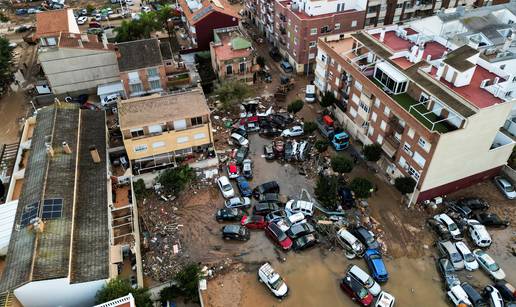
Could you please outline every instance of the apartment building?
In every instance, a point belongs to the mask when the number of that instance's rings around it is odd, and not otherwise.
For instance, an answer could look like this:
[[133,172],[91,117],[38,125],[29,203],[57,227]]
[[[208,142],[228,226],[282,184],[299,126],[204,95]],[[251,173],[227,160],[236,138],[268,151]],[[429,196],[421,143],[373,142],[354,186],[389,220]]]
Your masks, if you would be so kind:
[[441,36],[428,33],[428,28],[412,24],[359,31],[351,34],[329,36],[319,39],[315,84],[320,94],[330,90],[340,102],[332,108],[335,117],[351,135],[365,144],[379,143],[386,155],[380,164],[391,177],[410,176],[417,181],[417,201],[449,193],[493,176],[498,173],[512,152],[515,142],[500,130],[515,103],[516,71],[506,71],[484,59],[486,50],[473,43],[458,43]]
[[231,27],[227,28],[222,28],[214,30],[214,41],[210,43],[210,51],[213,69],[220,80],[234,79],[243,81],[249,83],[253,83],[253,67],[255,63],[256,53],[250,40],[242,33],[238,27]]
[[120,73],[120,77],[128,97],[133,97],[165,91],[167,90],[167,78],[165,66],[161,52],[159,39],[154,38],[118,43],[116,47],[118,66]]
[[182,19],[186,26],[193,49],[200,51],[205,50],[209,50],[211,41],[213,41],[213,30],[215,29],[227,27],[238,26],[240,18],[238,14],[228,2],[224,0],[177,0],[182,13]]
[[203,155],[213,148],[213,139],[210,118],[210,111],[207,105],[204,94],[200,88],[190,90],[160,95],[156,94],[151,96],[130,99],[119,102],[118,108],[119,122],[125,148],[133,169],[133,174],[139,174],[177,165],[176,158],[181,157],[181,159]]
[[350,1],[348,0],[341,1],[321,0],[297,0],[289,1],[276,1],[274,4],[274,31],[276,45],[282,54],[287,57],[290,62],[298,73],[312,71],[315,64],[315,59],[317,52],[317,39],[323,35],[338,34],[354,30],[358,30],[363,28],[366,9],[367,4],[367,0]]
[[257,26],[261,34],[266,38],[267,42],[273,44],[275,41],[275,31],[274,27],[275,21],[275,0],[245,0],[244,12],[245,14],[253,24]]

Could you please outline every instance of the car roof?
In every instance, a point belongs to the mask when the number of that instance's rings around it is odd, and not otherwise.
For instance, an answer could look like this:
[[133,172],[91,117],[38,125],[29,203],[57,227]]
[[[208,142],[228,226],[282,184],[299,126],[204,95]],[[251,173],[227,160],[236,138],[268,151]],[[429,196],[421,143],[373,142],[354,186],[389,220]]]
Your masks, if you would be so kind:
[[497,180],[506,187],[511,186],[511,183],[505,178],[500,176],[496,178],[498,179]]
[[346,240],[350,242],[354,242],[357,241],[356,237],[353,236],[347,229],[343,228],[338,231],[338,234]]
[[444,222],[448,224],[450,224],[454,223],[452,219],[446,214],[440,214],[439,217]]
[[455,243],[455,245],[458,251],[462,253],[460,254],[464,254],[468,252],[470,253],[471,252],[465,243],[461,241],[459,241]]
[[241,228],[241,226],[239,225],[228,225],[224,226],[224,232],[229,233],[238,233]]

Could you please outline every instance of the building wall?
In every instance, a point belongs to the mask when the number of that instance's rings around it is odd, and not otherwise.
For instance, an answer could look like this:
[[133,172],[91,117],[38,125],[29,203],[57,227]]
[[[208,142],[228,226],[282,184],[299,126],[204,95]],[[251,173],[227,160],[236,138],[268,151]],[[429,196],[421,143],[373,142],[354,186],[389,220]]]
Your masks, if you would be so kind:
[[467,177],[492,169],[499,167],[507,162],[515,143],[513,143],[490,150],[492,144],[496,135],[508,116],[514,103],[515,102],[495,105],[489,108],[482,109],[476,114],[468,119],[465,128],[450,132],[441,136],[425,179],[421,188],[423,191],[431,189],[452,181]]
[[[158,135],[154,136],[148,136],[128,139],[124,137],[124,143],[128,156],[130,160],[139,159],[147,157],[166,153],[187,148],[204,145],[212,143],[211,130],[211,124],[204,124],[201,126],[184,130],[165,131]],[[135,147],[141,146],[146,145],[148,150],[137,152],[135,152]],[[182,137],[188,137],[188,141],[179,144],[177,139]],[[153,144],[158,143],[159,142],[164,142],[164,146],[157,148],[153,148]],[[204,134],[204,138],[194,139],[197,134]]]
[[115,52],[111,50],[99,50],[72,48],[46,48],[42,47],[39,51],[38,56],[40,63],[53,91],[56,95],[79,91],[96,91],[97,85],[118,81],[119,79],[119,71]]
[[99,280],[75,284],[70,284],[68,277],[57,279],[38,281],[34,281],[24,285],[14,290],[14,294],[23,306],[53,307],[60,306],[88,307],[94,305],[96,293],[106,284],[106,280]]
[[213,30],[215,29],[234,26],[238,26],[239,22],[238,18],[228,15],[224,14],[214,11],[208,16],[204,18],[195,24],[196,37],[197,45],[199,51],[204,50],[209,50],[209,45],[212,40],[213,42]]
[[[155,91],[151,91],[151,88],[149,80],[148,73],[147,69],[154,67],[148,67],[141,69],[137,70],[144,92],[157,92]],[[167,91],[167,77],[165,68],[164,64],[160,66],[156,66],[158,73],[160,77],[160,80],[162,91]],[[134,71],[128,71],[126,72],[120,72],[120,78],[122,81],[128,97],[135,93],[131,92],[131,87],[129,83],[129,73]]]

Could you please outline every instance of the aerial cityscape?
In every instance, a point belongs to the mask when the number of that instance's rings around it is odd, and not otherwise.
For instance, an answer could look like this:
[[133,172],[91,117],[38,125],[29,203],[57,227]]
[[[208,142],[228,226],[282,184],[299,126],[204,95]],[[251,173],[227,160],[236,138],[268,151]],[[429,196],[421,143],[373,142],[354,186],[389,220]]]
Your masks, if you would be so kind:
[[0,2],[0,307],[121,307],[360,306],[383,307],[401,306],[516,307],[516,0],[7,0]]

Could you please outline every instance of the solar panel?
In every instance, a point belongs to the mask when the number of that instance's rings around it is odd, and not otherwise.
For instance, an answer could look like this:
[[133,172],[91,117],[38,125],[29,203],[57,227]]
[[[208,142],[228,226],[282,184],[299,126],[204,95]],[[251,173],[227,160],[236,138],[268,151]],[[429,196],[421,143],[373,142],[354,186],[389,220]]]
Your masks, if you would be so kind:
[[22,227],[24,227],[30,224],[31,220],[37,217],[39,206],[39,202],[37,202],[26,206],[23,211],[20,223]]
[[44,219],[52,219],[61,217],[62,215],[63,200],[61,199],[46,199],[43,204],[42,217]]

